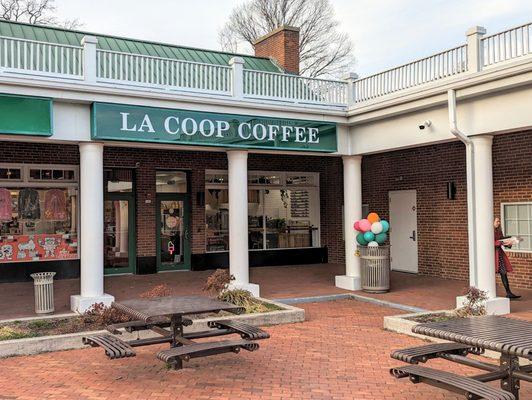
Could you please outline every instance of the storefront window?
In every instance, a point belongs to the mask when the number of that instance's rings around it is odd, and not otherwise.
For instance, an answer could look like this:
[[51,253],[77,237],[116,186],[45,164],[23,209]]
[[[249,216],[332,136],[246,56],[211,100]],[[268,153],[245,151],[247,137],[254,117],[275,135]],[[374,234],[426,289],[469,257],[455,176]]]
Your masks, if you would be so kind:
[[[261,173],[251,172],[248,177],[249,186],[248,193],[248,241],[250,250],[278,249],[315,247],[319,246],[319,175],[310,173],[298,173],[300,174],[271,172]],[[228,196],[227,185],[221,182],[213,184],[212,176],[220,175],[220,171],[206,172],[206,192],[207,252],[218,251],[227,251],[229,247],[228,238]]]
[[133,190],[133,171],[130,169],[105,169],[104,172],[105,192],[110,193],[131,193]]
[[[43,181],[53,180],[54,175],[53,171],[64,171],[64,169],[45,169],[51,174],[41,175],[43,183],[34,178],[30,178],[32,169],[28,166],[20,169],[21,175],[29,178],[16,182],[0,178],[0,263],[13,262],[42,261],[64,259],[73,259],[78,257],[77,212],[77,184],[62,186]],[[71,169],[73,180],[76,176],[75,170]]]
[[215,251],[227,251],[229,248],[229,223],[228,200],[228,189],[206,189],[205,201],[206,221],[206,248],[208,252]]
[[156,171],[156,193],[187,193],[187,177],[185,172],[181,171]]
[[507,203],[502,205],[502,214],[504,226],[504,233],[508,236],[515,236],[522,239],[519,244],[512,246],[512,251],[524,251],[528,252],[532,251],[532,202],[526,203]]

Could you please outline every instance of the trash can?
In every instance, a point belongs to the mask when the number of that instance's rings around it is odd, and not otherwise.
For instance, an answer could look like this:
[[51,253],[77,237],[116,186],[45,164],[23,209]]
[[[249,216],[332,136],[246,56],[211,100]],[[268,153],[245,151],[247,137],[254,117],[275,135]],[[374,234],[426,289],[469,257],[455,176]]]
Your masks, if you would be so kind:
[[53,276],[54,277],[56,273],[54,272],[41,272],[37,273],[34,273],[30,275],[34,280],[35,309],[36,314],[46,314],[54,312]]
[[358,246],[358,252],[361,259],[361,281],[362,290],[371,293],[384,293],[390,291],[390,251],[389,246],[370,247],[362,246]]

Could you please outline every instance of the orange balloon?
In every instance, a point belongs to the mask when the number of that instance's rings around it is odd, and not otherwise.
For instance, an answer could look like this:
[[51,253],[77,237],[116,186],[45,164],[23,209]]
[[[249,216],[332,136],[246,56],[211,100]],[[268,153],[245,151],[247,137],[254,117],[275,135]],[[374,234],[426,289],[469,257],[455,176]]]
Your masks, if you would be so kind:
[[373,212],[371,213],[369,213],[366,219],[371,223],[378,222],[380,221],[380,218],[378,214]]

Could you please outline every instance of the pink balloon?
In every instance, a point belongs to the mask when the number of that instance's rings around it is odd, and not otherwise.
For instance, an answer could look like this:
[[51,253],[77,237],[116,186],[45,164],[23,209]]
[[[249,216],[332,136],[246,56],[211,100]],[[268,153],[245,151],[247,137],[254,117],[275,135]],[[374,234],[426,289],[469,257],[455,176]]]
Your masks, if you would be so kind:
[[361,232],[366,232],[370,230],[371,228],[371,224],[367,219],[363,219],[359,221],[359,227]]
[[360,231],[359,222],[361,221],[356,220],[358,221],[355,221],[354,225],[354,229],[358,231]]

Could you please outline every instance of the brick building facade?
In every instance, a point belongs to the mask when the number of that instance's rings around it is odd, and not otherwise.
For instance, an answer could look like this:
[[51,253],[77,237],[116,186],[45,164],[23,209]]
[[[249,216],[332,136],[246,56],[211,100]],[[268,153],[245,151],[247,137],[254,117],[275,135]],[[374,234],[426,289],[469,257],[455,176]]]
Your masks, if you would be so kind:
[[[389,190],[401,190],[416,189],[417,196],[419,273],[453,279],[467,280],[469,275],[468,267],[467,208],[465,155],[464,144],[457,142],[448,143],[365,156],[363,160],[363,202],[386,219],[389,218],[388,195]],[[493,150],[494,207],[495,216],[500,217],[500,204],[506,202],[529,202],[532,197],[532,135],[529,131],[498,136],[494,137]],[[532,288],[532,253],[507,251],[515,271],[508,276],[514,286],[524,288]],[[454,182],[456,187],[456,199],[451,201],[447,197],[447,182]]]

